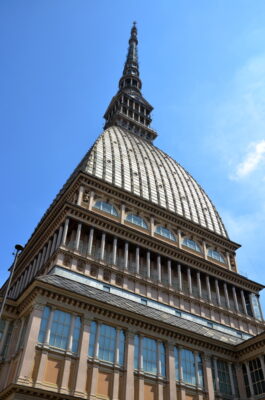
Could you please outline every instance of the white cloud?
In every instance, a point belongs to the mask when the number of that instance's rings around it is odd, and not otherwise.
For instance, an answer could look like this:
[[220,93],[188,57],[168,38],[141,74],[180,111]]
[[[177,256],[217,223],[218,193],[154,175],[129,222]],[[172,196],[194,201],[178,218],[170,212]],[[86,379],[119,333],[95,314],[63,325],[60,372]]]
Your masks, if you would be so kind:
[[260,142],[256,143],[257,144],[251,143],[249,146],[250,150],[246,155],[243,161],[238,164],[235,174],[231,176],[233,180],[233,178],[237,180],[243,178],[247,176],[257,169],[264,160],[265,158],[265,140],[261,140]]
[[213,112],[213,122],[212,133],[210,143],[211,149],[215,151],[222,166],[222,168],[230,179],[239,181],[250,176],[252,177],[251,185],[256,185],[261,190],[263,190],[260,184],[262,180],[262,175],[255,172],[261,171],[260,167],[265,159],[265,52],[255,57],[250,57],[244,64],[237,68],[232,78],[223,89],[223,93],[220,97],[219,103],[215,108]]

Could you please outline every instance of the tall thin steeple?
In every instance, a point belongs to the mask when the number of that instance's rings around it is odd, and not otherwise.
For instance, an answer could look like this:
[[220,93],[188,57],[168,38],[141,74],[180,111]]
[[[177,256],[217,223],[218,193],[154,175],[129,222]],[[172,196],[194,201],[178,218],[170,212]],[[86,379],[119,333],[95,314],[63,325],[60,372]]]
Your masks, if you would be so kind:
[[141,93],[142,83],[139,75],[138,51],[137,47],[138,43],[136,23],[134,21],[131,31],[127,56],[125,62],[122,76],[119,81],[119,89],[109,105],[107,110],[104,115],[106,122],[104,128],[115,125],[123,127],[125,129],[150,141],[156,138],[157,134],[155,131],[150,128],[151,121],[151,112],[153,108],[144,98]]

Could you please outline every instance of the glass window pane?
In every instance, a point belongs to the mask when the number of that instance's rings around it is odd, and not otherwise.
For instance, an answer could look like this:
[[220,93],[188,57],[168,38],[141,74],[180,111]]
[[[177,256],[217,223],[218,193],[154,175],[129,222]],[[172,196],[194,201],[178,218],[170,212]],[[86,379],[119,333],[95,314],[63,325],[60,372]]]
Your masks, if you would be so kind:
[[45,338],[46,334],[48,320],[50,315],[50,307],[46,306],[43,311],[41,323],[38,339],[38,340],[40,343],[44,343]]
[[60,310],[55,310],[51,327],[51,332],[49,344],[52,346],[64,349],[66,349],[69,338],[71,319],[71,315],[68,313],[64,312]]

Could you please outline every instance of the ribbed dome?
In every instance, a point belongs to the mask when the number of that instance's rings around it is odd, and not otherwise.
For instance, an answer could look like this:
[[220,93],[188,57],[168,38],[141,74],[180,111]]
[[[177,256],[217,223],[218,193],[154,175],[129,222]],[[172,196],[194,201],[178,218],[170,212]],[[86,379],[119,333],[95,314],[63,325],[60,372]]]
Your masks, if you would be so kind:
[[88,155],[85,159],[82,168],[85,172],[160,206],[218,234],[227,237],[227,233],[221,219],[214,206],[207,195],[194,179],[179,164],[166,154],[147,141],[119,127],[112,126],[103,132],[95,143]]

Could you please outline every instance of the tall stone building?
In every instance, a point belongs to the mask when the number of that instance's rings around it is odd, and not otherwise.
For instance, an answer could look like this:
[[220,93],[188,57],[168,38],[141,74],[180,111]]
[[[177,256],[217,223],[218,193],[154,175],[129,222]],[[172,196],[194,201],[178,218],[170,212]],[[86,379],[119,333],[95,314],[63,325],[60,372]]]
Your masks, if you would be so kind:
[[39,223],[18,259],[0,327],[0,399],[65,399],[161,400],[265,399],[265,326],[259,301],[259,292],[264,286],[237,273],[236,252],[239,245],[230,240],[220,216],[206,193],[184,168],[152,143],[158,134],[150,127],[152,107],[142,96],[137,53],[137,31],[134,24],[131,31],[128,53],[118,91],[111,101],[105,115],[105,129],[77,167]]

